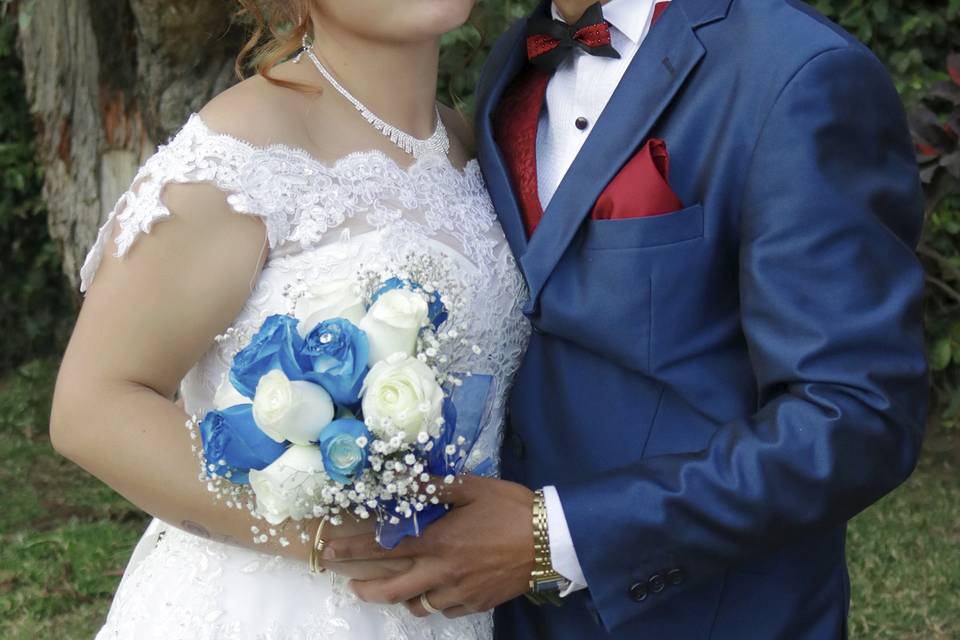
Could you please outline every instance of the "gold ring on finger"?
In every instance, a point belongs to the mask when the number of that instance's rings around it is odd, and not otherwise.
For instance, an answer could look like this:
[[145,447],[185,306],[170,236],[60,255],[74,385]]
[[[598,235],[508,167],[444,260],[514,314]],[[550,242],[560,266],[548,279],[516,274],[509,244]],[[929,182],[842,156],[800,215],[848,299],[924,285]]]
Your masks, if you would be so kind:
[[424,609],[430,614],[438,614],[442,611],[438,609],[431,604],[426,593],[422,593],[419,598],[419,600]]

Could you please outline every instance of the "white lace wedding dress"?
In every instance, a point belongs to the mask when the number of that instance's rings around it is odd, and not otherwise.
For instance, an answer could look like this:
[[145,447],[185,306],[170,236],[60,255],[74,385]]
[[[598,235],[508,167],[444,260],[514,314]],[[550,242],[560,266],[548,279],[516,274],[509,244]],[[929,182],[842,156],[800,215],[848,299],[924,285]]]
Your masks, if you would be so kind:
[[[192,115],[179,133],[147,160],[100,232],[80,274],[84,291],[90,284],[106,250],[124,256],[158,222],[171,215],[159,198],[165,183],[208,182],[220,187],[237,213],[259,216],[266,225],[271,250],[266,264],[241,314],[182,381],[181,392],[188,413],[201,415],[211,408],[215,391],[241,345],[269,314],[291,312],[298,293],[315,280],[352,275],[360,268],[402,264],[417,255],[443,263],[472,296],[466,341],[482,347],[480,355],[465,346],[452,370],[493,374],[494,388],[475,456],[498,456],[506,394],[525,348],[529,330],[520,310],[525,287],[492,209],[477,163],[473,161],[461,172],[442,155],[425,155],[405,169],[380,151],[356,152],[331,165],[320,162],[302,150],[280,145],[256,146],[209,129],[197,113]],[[355,598],[344,580],[330,573],[311,576],[306,564],[206,540],[154,519],[134,553],[97,640],[120,638],[126,640],[294,640],[319,639],[368,640],[491,639],[493,618],[487,613],[450,621],[440,615],[418,620],[400,606],[371,606]],[[106,246],[117,225],[116,247]]]

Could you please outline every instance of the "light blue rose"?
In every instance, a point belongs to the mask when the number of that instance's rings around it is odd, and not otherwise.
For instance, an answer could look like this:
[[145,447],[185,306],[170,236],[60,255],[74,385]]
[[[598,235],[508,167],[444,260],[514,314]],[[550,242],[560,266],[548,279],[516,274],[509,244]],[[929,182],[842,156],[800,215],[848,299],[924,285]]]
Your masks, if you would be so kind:
[[359,438],[363,437],[370,441],[370,435],[364,423],[353,419],[342,419],[333,422],[325,428],[320,437],[319,446],[323,458],[324,468],[329,477],[335,481],[344,484],[352,482],[363,470],[367,464],[367,449],[356,443]]
[[236,389],[247,398],[253,399],[260,378],[271,370],[280,369],[291,380],[303,380],[305,364],[301,359],[300,352],[303,342],[297,330],[298,319],[285,315],[273,315],[266,319],[258,332],[247,346],[236,355],[229,376],[231,381]]
[[[448,313],[444,304],[442,303],[440,293],[435,290],[432,294],[428,294],[428,317],[436,330],[448,319]],[[422,285],[415,282],[394,277],[386,281],[372,296],[371,304],[375,303],[380,296],[389,291],[397,289],[405,289],[411,291],[425,291]]]
[[300,350],[300,359],[308,363],[307,369],[304,374],[305,378],[322,386],[339,405],[351,407],[359,404],[359,394],[368,369],[369,343],[365,333],[348,320],[341,318],[334,318],[320,323],[307,335]]
[[253,418],[251,404],[235,405],[225,410],[208,412],[199,426],[205,457],[208,465],[214,465],[213,473],[224,477],[230,472],[229,480],[236,484],[248,484],[248,472],[252,469],[263,470],[283,454],[286,449],[286,443],[278,443],[268,437],[256,424]]

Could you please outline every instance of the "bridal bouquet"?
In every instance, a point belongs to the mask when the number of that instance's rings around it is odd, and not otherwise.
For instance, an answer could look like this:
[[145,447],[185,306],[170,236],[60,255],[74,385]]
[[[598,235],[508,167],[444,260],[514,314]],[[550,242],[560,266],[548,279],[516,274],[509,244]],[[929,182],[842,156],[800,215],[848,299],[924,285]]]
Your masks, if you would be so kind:
[[[389,549],[445,513],[438,499],[435,477],[449,484],[462,469],[476,440],[491,382],[490,376],[445,373],[451,347],[480,350],[460,339],[460,332],[448,322],[448,306],[458,301],[412,279],[368,274],[361,279],[324,281],[297,298],[294,313],[270,316],[234,358],[228,375],[216,393],[213,410],[187,423],[202,445],[196,446],[209,489],[237,508],[245,506],[269,524],[265,529],[253,528],[254,539],[263,543],[280,528],[280,544],[289,544],[284,527],[307,518],[326,518],[333,524],[342,524],[344,516],[378,520],[378,541]],[[483,474],[491,461],[481,461],[473,472]]]

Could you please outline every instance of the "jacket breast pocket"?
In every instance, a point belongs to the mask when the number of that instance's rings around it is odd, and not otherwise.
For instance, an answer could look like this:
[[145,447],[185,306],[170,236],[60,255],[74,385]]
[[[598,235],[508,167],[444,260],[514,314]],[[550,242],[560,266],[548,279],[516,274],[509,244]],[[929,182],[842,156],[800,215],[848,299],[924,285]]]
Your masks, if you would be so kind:
[[660,215],[606,220],[590,220],[586,223],[583,245],[585,251],[636,249],[669,245],[702,237],[704,232],[704,219],[702,203],[699,203],[675,212]]

